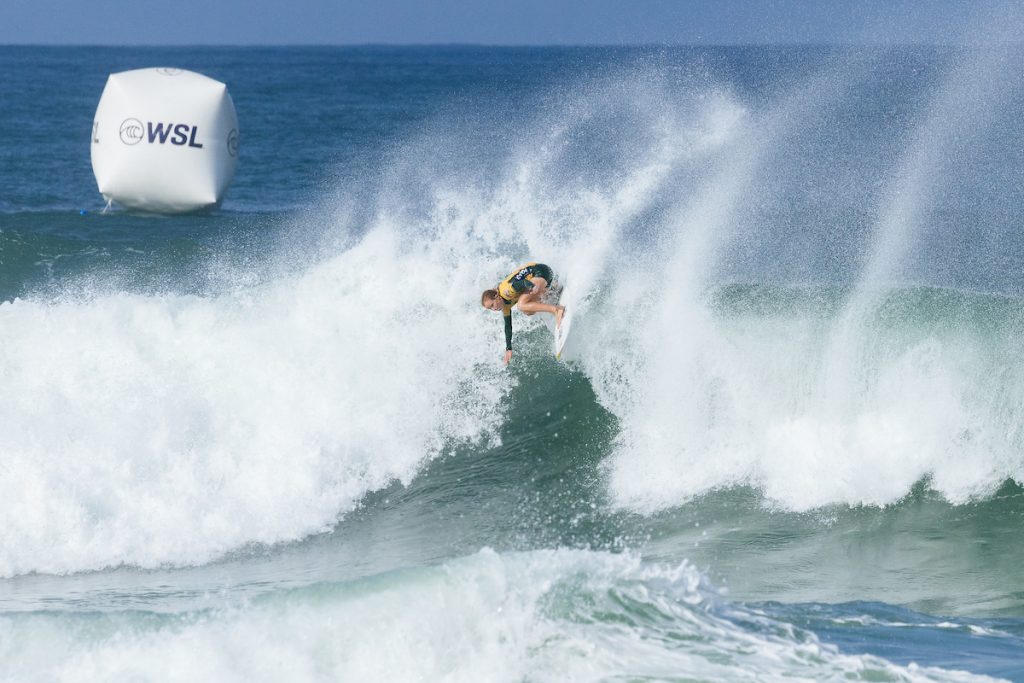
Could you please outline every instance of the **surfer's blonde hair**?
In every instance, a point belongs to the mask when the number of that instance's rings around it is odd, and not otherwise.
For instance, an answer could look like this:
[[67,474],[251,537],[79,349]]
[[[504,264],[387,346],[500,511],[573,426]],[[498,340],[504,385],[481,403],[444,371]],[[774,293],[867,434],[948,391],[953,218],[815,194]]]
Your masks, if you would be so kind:
[[499,295],[496,289],[488,289],[484,290],[481,296],[481,305],[486,306],[488,302],[498,298]]

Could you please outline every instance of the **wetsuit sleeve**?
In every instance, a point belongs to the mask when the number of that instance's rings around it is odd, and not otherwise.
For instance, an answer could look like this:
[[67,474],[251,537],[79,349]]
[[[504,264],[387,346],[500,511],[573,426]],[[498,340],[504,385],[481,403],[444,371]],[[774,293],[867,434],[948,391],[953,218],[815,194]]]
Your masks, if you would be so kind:
[[510,307],[505,307],[503,311],[504,319],[504,328],[506,344],[506,350],[512,350],[512,316]]

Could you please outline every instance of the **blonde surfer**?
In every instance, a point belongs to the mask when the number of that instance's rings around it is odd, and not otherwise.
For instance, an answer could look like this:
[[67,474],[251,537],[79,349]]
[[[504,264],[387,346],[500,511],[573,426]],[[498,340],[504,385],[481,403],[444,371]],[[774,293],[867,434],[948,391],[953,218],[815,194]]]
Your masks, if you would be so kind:
[[551,268],[544,264],[531,262],[522,266],[502,280],[495,288],[486,290],[481,294],[481,304],[489,310],[501,311],[504,317],[506,349],[503,363],[508,364],[512,356],[512,308],[515,307],[529,316],[539,312],[550,313],[555,317],[556,327],[560,327],[565,310],[564,306],[543,302],[547,294],[557,289]]

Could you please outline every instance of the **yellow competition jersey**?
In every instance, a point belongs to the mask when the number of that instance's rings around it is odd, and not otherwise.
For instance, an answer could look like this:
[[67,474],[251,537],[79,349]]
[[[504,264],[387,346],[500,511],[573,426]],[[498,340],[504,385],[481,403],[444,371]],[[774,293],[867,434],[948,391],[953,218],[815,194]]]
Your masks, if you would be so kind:
[[[537,270],[537,262],[532,262],[525,264],[509,275],[497,285],[496,289],[499,295],[505,302],[503,313],[510,316],[512,306],[516,303],[522,294],[533,288],[532,281],[536,275],[541,275]],[[528,286],[525,282],[529,282]]]

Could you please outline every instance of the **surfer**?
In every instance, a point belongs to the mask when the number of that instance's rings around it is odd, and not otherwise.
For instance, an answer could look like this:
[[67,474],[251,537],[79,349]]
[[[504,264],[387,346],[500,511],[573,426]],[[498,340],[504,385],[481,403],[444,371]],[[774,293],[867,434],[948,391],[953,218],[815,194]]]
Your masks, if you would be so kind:
[[565,310],[564,306],[543,302],[548,294],[557,290],[552,269],[544,264],[531,262],[522,266],[504,279],[493,289],[484,290],[480,301],[485,308],[503,313],[506,345],[504,363],[508,364],[512,356],[512,307],[515,306],[522,312],[530,316],[538,312],[551,313],[555,318],[556,327],[560,327]]

